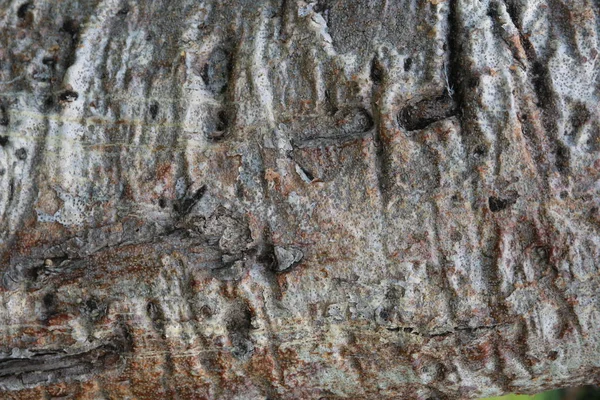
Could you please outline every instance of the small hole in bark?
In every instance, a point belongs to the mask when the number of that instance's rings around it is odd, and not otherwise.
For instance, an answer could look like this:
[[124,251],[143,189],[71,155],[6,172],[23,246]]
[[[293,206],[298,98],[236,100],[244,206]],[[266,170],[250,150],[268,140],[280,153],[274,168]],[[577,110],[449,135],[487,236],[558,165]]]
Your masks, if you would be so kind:
[[570,152],[568,148],[564,144],[559,143],[556,150],[555,157],[556,166],[558,171],[562,174],[568,172],[570,163]]
[[515,204],[516,200],[515,198],[506,198],[506,199],[494,196],[490,196],[488,200],[489,206],[490,211],[495,212],[501,211],[505,209],[514,204]]
[[191,211],[196,204],[202,198],[206,191],[206,186],[202,186],[191,195],[192,196],[187,196],[180,200],[179,204],[174,204],[174,210],[182,215],[186,215],[191,212]]
[[167,202],[164,198],[160,198],[158,202],[160,208],[165,208],[167,206]]
[[56,65],[57,61],[55,57],[45,57],[42,59],[42,63],[47,66],[52,68]]
[[209,66],[207,62],[206,64],[204,64],[201,71],[200,70],[200,75],[205,85],[208,85],[209,83]]
[[74,91],[70,90],[64,90],[59,96],[59,100],[61,101],[68,102],[72,102],[78,99],[78,93]]
[[473,89],[478,87],[479,85],[480,79],[477,77],[473,77],[469,79],[468,84],[469,88],[471,88]]
[[8,136],[0,136],[0,146],[4,147],[5,146],[8,144],[9,140]]
[[150,106],[149,111],[151,116],[153,120],[156,119],[159,110],[159,106],[157,102],[153,102]]
[[0,105],[0,126],[8,126],[10,121],[8,113],[5,106],[4,105]]
[[405,59],[403,67],[405,72],[406,72],[410,71],[413,63],[413,61],[411,57],[409,57]]
[[275,268],[277,263],[276,258],[274,252],[274,246],[271,244],[266,244],[260,253],[257,257],[257,261],[265,266],[269,269]]
[[210,56],[206,66],[200,73],[203,80],[211,91],[216,94],[222,94],[226,92],[232,72],[233,64],[231,60],[232,55],[230,50],[226,48],[221,47],[214,50]]
[[556,360],[558,357],[558,352],[553,350],[548,353],[548,358],[551,360]]
[[43,296],[42,301],[42,306],[43,310],[42,315],[43,320],[47,320],[57,313],[57,301],[56,296],[52,293],[48,293]]
[[371,65],[370,76],[372,81],[377,84],[381,83],[383,79],[384,73],[382,66],[376,58],[374,58],[371,63]]
[[245,305],[240,305],[240,307],[237,307],[230,312],[225,325],[226,329],[230,332],[235,332],[244,334],[248,332],[251,328],[252,314],[251,310]]
[[318,0],[315,5],[314,4],[313,10],[318,13],[322,13],[328,10],[328,6],[326,1],[322,0]]
[[45,112],[49,112],[53,110],[56,104],[53,96],[48,96],[44,101],[42,105],[42,111]]
[[204,318],[208,318],[212,317],[213,313],[210,307],[206,305],[203,305],[200,309],[200,313]]
[[335,104],[335,103],[331,95],[330,89],[326,89],[324,93],[325,99],[325,105],[327,110],[330,115],[334,115],[339,111]]
[[19,160],[26,160],[27,158],[27,150],[24,148],[20,148],[16,150],[15,155]]
[[85,303],[85,307],[86,311],[91,312],[92,312],[98,309],[98,305],[96,301],[93,299],[88,299]]
[[583,126],[590,120],[591,116],[590,112],[584,103],[579,102],[574,105],[572,113],[570,119],[571,124],[575,130],[579,129]]
[[68,19],[66,20],[65,20],[61,28],[62,31],[72,36],[76,36],[79,32],[80,31],[80,27],[79,23],[72,19]]
[[18,8],[17,13],[18,18],[23,19],[26,17],[29,10],[34,8],[34,6],[32,2],[28,2],[23,4]]
[[9,182],[9,189],[8,202],[11,203],[14,197],[15,191],[15,183],[14,178],[11,178]]
[[499,18],[499,14],[498,7],[497,3],[493,2],[492,1],[489,5],[486,15],[492,19],[493,20],[495,20]]
[[50,308],[54,306],[55,302],[55,296],[51,293],[49,293],[45,295],[42,300],[43,306],[46,308]]
[[130,10],[129,6],[125,6],[121,8],[117,13],[118,16],[126,16],[130,11]]
[[390,314],[388,310],[386,309],[382,309],[379,314],[379,316],[382,320],[386,321],[390,318]]
[[487,148],[485,145],[481,144],[478,145],[474,147],[473,153],[478,157],[485,157],[487,154]]
[[217,119],[216,130],[219,131],[223,131],[227,129],[228,123],[228,117],[226,112],[222,110],[220,111],[219,111],[217,115]]

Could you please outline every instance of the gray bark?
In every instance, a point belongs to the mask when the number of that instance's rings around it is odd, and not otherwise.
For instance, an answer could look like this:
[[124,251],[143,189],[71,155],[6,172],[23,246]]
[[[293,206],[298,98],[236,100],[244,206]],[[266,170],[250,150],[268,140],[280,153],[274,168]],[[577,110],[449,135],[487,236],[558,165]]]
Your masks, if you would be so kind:
[[600,382],[599,209],[600,146],[598,53],[600,8],[593,0],[321,0],[311,3],[293,0],[143,0],[0,0],[0,390],[2,398],[291,399],[472,398]]

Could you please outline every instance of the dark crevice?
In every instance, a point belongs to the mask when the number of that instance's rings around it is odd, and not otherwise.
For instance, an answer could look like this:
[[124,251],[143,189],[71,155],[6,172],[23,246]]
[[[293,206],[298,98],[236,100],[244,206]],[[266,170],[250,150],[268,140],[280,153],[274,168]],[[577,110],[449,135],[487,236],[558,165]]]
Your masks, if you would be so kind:
[[372,81],[376,84],[380,84],[383,80],[384,76],[384,71],[382,66],[378,59],[376,57],[372,60],[371,64],[370,77]]
[[203,67],[201,74],[201,76],[204,82],[215,95],[223,95],[227,91],[233,70],[233,55],[228,46],[216,48],[211,54],[207,63]]
[[17,17],[21,19],[24,19],[27,15],[30,10],[34,8],[34,6],[33,2],[27,2],[19,6],[19,7],[17,11]]
[[87,299],[83,304],[81,310],[91,321],[95,322],[99,320],[107,314],[108,308],[108,304],[100,301],[92,297]]
[[27,159],[28,153],[27,155],[27,150],[24,148],[20,148],[15,151],[15,155],[17,159],[23,161]]
[[506,198],[502,198],[494,196],[490,196],[488,200],[489,209],[493,212],[498,212],[503,210],[515,204],[518,196],[513,196]]
[[157,102],[154,102],[150,105],[149,109],[150,115],[153,120],[155,120],[158,114],[159,110],[159,106]]
[[332,118],[328,118],[324,121],[320,121],[309,129],[307,129],[307,133],[298,138],[292,139],[292,145],[296,148],[301,148],[320,147],[324,145],[339,145],[345,142],[358,139],[365,137],[367,133],[371,132],[376,125],[373,117],[369,111],[361,107],[350,107],[338,110]]
[[118,368],[124,355],[131,351],[131,334],[122,334],[97,347],[87,351],[68,354],[60,350],[40,350],[31,352],[35,354],[25,357],[8,357],[0,358],[0,387],[18,389],[60,382],[67,382],[87,376],[101,373],[107,370]]
[[227,114],[224,110],[220,110],[217,114],[216,132],[217,131],[222,132],[226,130],[228,126],[229,122],[229,119]]
[[296,163],[302,172],[306,177],[308,180],[312,182],[315,179],[314,174],[313,174],[301,165],[297,163]]
[[438,121],[446,119],[456,115],[457,111],[457,105],[447,91],[441,96],[434,99],[428,99],[422,100],[415,104],[407,106],[400,112],[398,120],[400,125],[409,131],[421,130]]
[[117,16],[121,17],[125,17],[130,11],[130,9],[128,5],[126,5],[117,11]]
[[78,99],[79,96],[78,93],[72,90],[63,90],[59,95],[59,100],[63,102],[72,102]]
[[557,142],[556,146],[555,155],[555,161],[556,167],[559,173],[563,174],[568,174],[570,170],[570,152],[569,147],[561,142]]
[[57,300],[55,294],[50,292],[44,295],[42,299],[42,304],[41,319],[44,324],[48,324],[48,320],[58,313]]
[[42,59],[42,64],[43,64],[53,69],[56,66],[57,60],[55,56],[47,56]]
[[208,86],[209,82],[208,70],[209,66],[208,63],[205,63],[202,68],[200,72],[200,76],[204,84]]
[[[552,87],[550,72],[546,60],[539,59],[535,51],[535,49],[528,36],[522,32],[522,28],[518,22],[518,11],[513,1],[505,1],[508,13],[515,26],[519,32],[521,43],[525,51],[530,67],[528,75],[537,99],[537,105],[542,111],[541,117],[543,126],[550,140],[552,140],[554,148],[553,153],[556,170],[563,175],[569,173],[570,157],[570,153],[569,149],[558,137],[558,130],[556,119],[560,114],[556,102],[556,97]],[[567,48],[575,48],[568,45]]]
[[227,110],[220,110],[216,113],[216,117],[213,121],[212,126],[207,134],[207,138],[212,141],[216,142],[220,141],[226,137],[229,125],[232,118],[231,113]]
[[389,191],[393,185],[390,175],[390,166],[391,162],[388,148],[389,144],[384,129],[381,125],[381,112],[378,105],[382,95],[382,88],[377,86],[373,92],[371,101],[373,113],[373,123],[375,127],[375,132],[373,135],[373,141],[375,149],[375,160],[377,179],[377,185],[382,204],[380,209],[384,211],[389,201]]
[[207,186],[203,185],[192,194],[184,198],[179,202],[174,205],[175,211],[179,213],[182,217],[190,213],[192,209],[204,195],[206,191],[206,187]]
[[246,358],[252,354],[253,350],[253,345],[250,339],[250,331],[252,328],[252,313],[248,305],[240,302],[230,309],[225,325],[232,347],[231,353],[237,358]]
[[166,339],[165,319],[165,315],[163,310],[159,302],[153,300],[147,303],[146,312],[148,316],[152,323],[153,328],[160,336],[163,340]]
[[4,104],[0,104],[0,126],[8,126],[10,121],[9,115],[6,107]]
[[444,73],[447,80],[447,92],[455,103],[455,110],[461,123],[461,127],[463,127],[462,120],[465,109],[463,106],[466,102],[466,91],[463,90],[463,79],[470,76],[464,74],[462,62],[463,44],[462,35],[460,35],[460,29],[458,17],[458,0],[452,0],[449,7],[448,22],[447,48],[449,53],[448,58],[448,64]]
[[[277,260],[275,254],[275,249],[273,243],[265,243],[259,247],[256,258],[257,262],[265,266],[267,270],[274,271],[277,269]],[[270,239],[270,233],[266,232],[265,235],[265,239]]]
[[9,189],[8,200],[8,204],[11,204],[14,198],[15,190],[15,182],[14,178],[11,177],[10,181],[9,182]]
[[404,327],[400,326],[386,329],[390,331],[407,333],[423,337],[430,338],[445,337],[453,335],[459,333],[463,332],[469,334],[473,334],[479,331],[486,330],[492,330],[504,324],[494,324],[492,325],[485,325],[473,327],[459,326],[455,327],[450,330],[436,333],[429,333],[419,332],[417,327],[406,326]]
[[339,109],[336,105],[335,99],[333,97],[330,90],[326,89],[324,93],[325,100],[324,102],[324,106],[328,114],[332,116],[336,114],[339,110]]
[[584,126],[591,120],[592,115],[590,111],[584,103],[578,101],[573,104],[572,109],[571,115],[569,119],[569,123],[572,129],[571,131],[566,133],[572,141],[575,140],[578,135],[581,131]]
[[66,19],[61,27],[61,31],[71,35],[72,38],[74,38],[79,34],[80,30],[80,24],[76,21],[72,19]]
[[56,102],[54,96],[50,95],[49,96],[45,98],[40,108],[40,109],[43,113],[48,113],[52,112],[56,110]]

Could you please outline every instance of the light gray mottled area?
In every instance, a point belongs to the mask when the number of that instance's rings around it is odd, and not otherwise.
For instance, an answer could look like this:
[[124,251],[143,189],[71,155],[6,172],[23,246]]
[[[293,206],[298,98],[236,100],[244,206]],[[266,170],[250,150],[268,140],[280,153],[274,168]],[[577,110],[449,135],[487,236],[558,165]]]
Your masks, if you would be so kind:
[[388,0],[250,1],[0,0],[0,397],[12,399],[69,398],[208,399],[372,399],[395,398],[442,399],[473,398],[600,382],[600,210],[600,144],[598,43],[600,8],[592,0]]

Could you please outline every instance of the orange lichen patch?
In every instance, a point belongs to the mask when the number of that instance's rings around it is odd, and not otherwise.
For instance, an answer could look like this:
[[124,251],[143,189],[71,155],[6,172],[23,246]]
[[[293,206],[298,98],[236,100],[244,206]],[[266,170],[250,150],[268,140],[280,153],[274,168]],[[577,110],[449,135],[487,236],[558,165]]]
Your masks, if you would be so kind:
[[158,180],[168,180],[173,177],[172,176],[173,171],[172,164],[170,163],[165,163],[157,165],[156,170],[156,176]]
[[464,347],[461,352],[467,360],[480,363],[485,361],[489,359],[493,355],[494,349],[494,344],[489,341],[484,341],[486,342],[471,345]]
[[47,214],[52,215],[58,211],[62,203],[62,202],[57,196],[55,191],[43,191],[41,196],[39,196],[34,207],[38,210]]
[[274,358],[266,348],[255,351],[252,356],[250,363],[253,373],[254,377],[265,379],[272,382],[277,382],[280,377],[277,371],[278,367],[276,362]]
[[269,182],[275,184],[276,190],[281,191],[281,175],[273,169],[268,167],[265,171],[265,179]]
[[54,315],[47,320],[47,324],[50,326],[63,326],[67,325],[68,322],[73,319],[73,316],[69,314],[63,313],[62,314],[58,314]]

